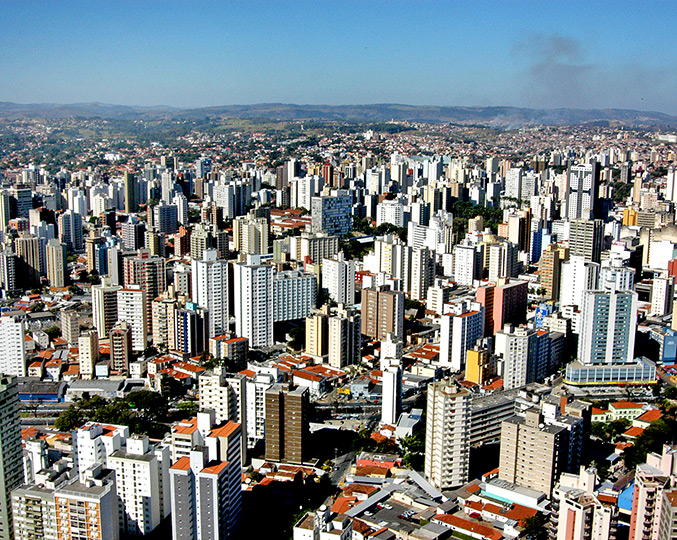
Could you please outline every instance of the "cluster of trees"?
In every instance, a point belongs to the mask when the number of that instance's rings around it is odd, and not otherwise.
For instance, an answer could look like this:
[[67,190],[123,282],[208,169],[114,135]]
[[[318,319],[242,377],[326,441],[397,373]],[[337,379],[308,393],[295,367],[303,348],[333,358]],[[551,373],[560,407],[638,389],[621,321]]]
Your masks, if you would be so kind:
[[168,420],[169,404],[167,398],[156,392],[148,390],[141,390],[132,393],[124,398],[118,398],[107,400],[98,396],[89,397],[78,400],[62,413],[56,421],[55,426],[58,430],[67,432],[75,430],[89,421],[111,424],[128,425],[132,432],[158,437],[162,437],[167,430],[167,426],[164,422]]
[[675,441],[675,433],[677,433],[677,422],[674,417],[664,416],[662,418],[651,423],[635,440],[633,446],[626,448],[623,455],[624,463],[628,469],[632,469],[641,464],[645,463],[647,454],[653,452],[661,453],[664,444],[673,444]]

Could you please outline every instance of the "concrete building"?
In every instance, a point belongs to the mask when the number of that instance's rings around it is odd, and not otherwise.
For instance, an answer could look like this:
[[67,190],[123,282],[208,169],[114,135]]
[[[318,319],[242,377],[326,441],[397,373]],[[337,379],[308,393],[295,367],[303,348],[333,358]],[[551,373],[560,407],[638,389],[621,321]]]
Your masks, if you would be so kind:
[[498,284],[492,283],[479,287],[476,294],[477,301],[484,307],[485,319],[484,328],[485,336],[493,336],[507,324],[520,324],[526,322],[527,294],[527,285],[526,281],[510,280],[499,280]]
[[336,313],[328,318],[328,324],[327,328],[328,336],[327,348],[328,352],[328,362],[330,366],[341,369],[347,365],[359,363],[361,356],[361,345],[362,341],[361,324],[361,317],[360,312],[352,308],[339,305]]
[[227,333],[229,324],[229,318],[228,299],[229,295],[228,282],[228,261],[223,259],[219,260],[217,256],[217,251],[212,249],[203,250],[201,261],[193,259],[191,264],[192,294],[193,301],[199,306],[208,310],[209,314],[209,338]]
[[63,338],[68,342],[69,346],[75,346],[77,345],[80,332],[80,315],[77,311],[70,309],[72,310],[66,310],[61,312],[61,333]]
[[322,259],[322,288],[327,291],[330,299],[339,304],[352,305],[355,303],[355,261],[346,261],[344,255],[341,251],[332,259]]
[[67,251],[66,245],[55,239],[51,239],[47,242],[46,251],[46,263],[47,277],[51,287],[65,287],[66,283],[66,273],[67,263],[66,259]]
[[270,223],[266,218],[248,215],[236,217],[233,223],[233,249],[243,254],[264,254],[269,253]]
[[294,387],[275,384],[266,391],[265,398],[266,431],[265,438],[265,459],[276,462],[284,462],[301,464],[305,462],[309,454],[307,446],[308,431],[309,397],[309,391],[307,387],[303,386]]
[[19,318],[8,316],[2,316],[0,319],[0,343],[2,343],[2,347],[0,347],[0,373],[10,375],[22,377],[26,377],[26,359],[25,332],[24,321]]
[[583,299],[583,293],[587,290],[593,290],[598,288],[600,267],[597,263],[586,261],[584,257],[578,256],[571,256],[568,262],[562,263],[562,270],[560,286],[560,304],[564,306],[572,305],[581,306]]
[[96,330],[91,330],[83,333],[78,340],[79,359],[80,375],[82,379],[93,379],[95,371],[95,366],[99,359],[99,345],[98,334]]
[[425,448],[425,477],[435,488],[442,490],[461,485],[468,481],[469,463],[469,440],[471,409],[471,393],[448,379],[429,384],[428,388]]
[[384,425],[396,425],[401,411],[402,389],[402,374],[399,366],[391,366],[383,371],[382,390],[382,404],[381,423]]
[[133,329],[129,322],[125,321],[119,321],[111,330],[109,334],[110,350],[110,363],[113,370],[126,373],[129,373],[129,367],[132,360],[133,342]]
[[435,273],[435,265],[433,257],[429,249],[426,248],[412,249],[411,264],[411,282],[410,297],[414,300],[426,300],[428,288],[433,284]]
[[567,171],[567,188],[565,198],[565,213],[564,217],[569,220],[583,219],[588,220],[594,219],[598,196],[599,173],[600,167],[598,163],[584,164],[570,165]]
[[440,318],[440,355],[439,364],[443,367],[448,367],[455,372],[460,372],[465,368],[466,356],[468,350],[474,346],[484,336],[484,307],[474,302],[474,305],[463,308],[458,312],[444,315]]
[[278,322],[302,319],[308,316],[316,304],[317,294],[317,277],[313,274],[305,273],[300,270],[276,272],[273,278],[273,321]]
[[341,236],[352,231],[352,198],[349,192],[345,190],[335,190],[331,196],[312,197],[311,202],[311,206],[312,224],[311,228],[313,233],[318,233],[323,232],[329,235]]
[[151,327],[152,315],[151,310],[152,300],[161,295],[167,287],[165,259],[157,256],[152,256],[149,250],[145,249],[139,249],[137,257],[128,257],[124,259],[124,286],[128,288],[134,285],[139,287],[145,293],[144,308],[146,313],[144,321],[146,325],[146,333],[150,333]]
[[675,276],[667,276],[663,277],[654,278],[651,291],[651,315],[660,317],[672,313],[674,301],[675,281]]
[[361,316],[362,334],[380,341],[386,339],[388,332],[399,338],[404,338],[404,292],[390,290],[386,285],[377,287],[362,289]]
[[235,264],[234,269],[234,298],[236,329],[236,334],[240,337],[245,337],[249,339],[250,346],[254,348],[267,347],[273,345],[273,319],[274,315],[273,304],[273,267],[265,264]]
[[604,224],[602,220],[598,219],[593,220],[587,219],[575,219],[570,222],[569,238],[570,256],[579,256],[590,262],[600,263],[603,244],[604,230]]
[[580,417],[558,414],[553,418],[548,418],[537,408],[527,409],[523,417],[516,415],[502,422],[499,471],[499,478],[518,485],[538,490],[550,495],[561,473],[578,470],[583,442],[584,420]]
[[[14,530],[11,491],[22,484],[24,475],[23,467],[21,429],[19,410],[19,399],[17,381],[15,377],[4,374],[0,378],[0,452],[2,456],[0,463],[0,540],[14,540]],[[3,349],[6,342],[3,339]]]
[[132,346],[134,351],[142,352],[146,349],[148,342],[148,322],[147,324],[148,311],[146,306],[147,296],[145,291],[137,284],[117,290],[117,309],[118,321],[125,322],[131,327],[132,339]]
[[118,320],[117,311],[117,291],[123,287],[116,285],[112,285],[105,278],[100,285],[95,285],[91,287],[92,301],[92,312],[93,324],[100,336],[108,336],[110,331]]

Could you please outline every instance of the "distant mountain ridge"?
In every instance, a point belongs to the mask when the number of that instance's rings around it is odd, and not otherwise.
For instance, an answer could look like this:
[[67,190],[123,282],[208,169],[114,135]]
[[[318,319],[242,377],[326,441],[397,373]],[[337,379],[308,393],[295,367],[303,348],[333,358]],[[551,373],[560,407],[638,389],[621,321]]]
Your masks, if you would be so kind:
[[53,104],[21,104],[9,102],[0,102],[0,119],[39,118],[63,118],[74,117],[128,120],[230,118],[290,121],[307,120],[321,120],[358,123],[363,122],[407,121],[416,122],[478,124],[503,128],[530,125],[590,125],[665,128],[677,128],[677,117],[658,112],[623,109],[574,109],[570,108],[538,109],[501,106],[497,107],[417,106],[401,104],[339,105],[302,105],[275,103],[244,105],[231,105],[197,108],[177,108],[165,106],[143,107],[95,103]]

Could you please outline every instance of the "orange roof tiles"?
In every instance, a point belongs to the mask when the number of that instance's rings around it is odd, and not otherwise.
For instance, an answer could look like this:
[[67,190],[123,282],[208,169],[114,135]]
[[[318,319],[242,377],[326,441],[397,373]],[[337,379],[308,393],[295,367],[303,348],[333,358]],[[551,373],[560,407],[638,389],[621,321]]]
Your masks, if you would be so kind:
[[662,412],[658,409],[652,409],[647,411],[640,416],[636,420],[650,423],[655,421],[659,419],[663,416]]
[[190,459],[185,456],[180,458],[169,468],[173,469],[178,470],[189,470],[190,468]]
[[644,429],[644,428],[643,428],[635,426],[631,427],[626,431],[624,433],[625,436],[634,438],[637,437],[643,433]]
[[212,437],[227,437],[234,433],[240,425],[232,421],[228,421],[225,425],[218,428],[212,429],[212,430],[209,436]]
[[620,402],[615,402],[609,405],[610,409],[612,407],[616,409],[635,409],[642,408],[642,406],[643,405],[632,402],[626,401],[618,401]]
[[229,462],[219,462],[204,468],[201,472],[207,474],[218,474],[222,472],[227,467],[228,463]]

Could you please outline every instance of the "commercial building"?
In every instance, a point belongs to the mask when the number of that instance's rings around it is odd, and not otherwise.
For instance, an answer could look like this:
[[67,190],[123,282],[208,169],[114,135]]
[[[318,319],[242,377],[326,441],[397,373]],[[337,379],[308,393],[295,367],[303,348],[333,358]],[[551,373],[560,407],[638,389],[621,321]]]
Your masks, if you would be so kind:
[[312,197],[311,202],[312,225],[311,226],[313,234],[323,232],[329,235],[341,236],[352,231],[352,198],[349,192],[344,190],[334,190],[331,196]]
[[308,316],[316,304],[317,292],[317,277],[313,274],[305,273],[300,270],[276,272],[273,278],[273,321],[278,322],[302,319]]

